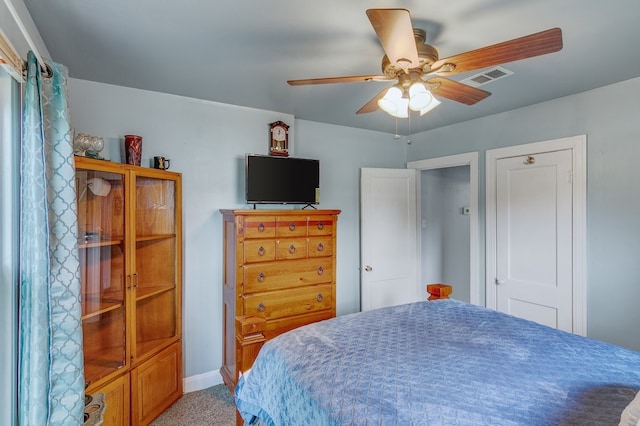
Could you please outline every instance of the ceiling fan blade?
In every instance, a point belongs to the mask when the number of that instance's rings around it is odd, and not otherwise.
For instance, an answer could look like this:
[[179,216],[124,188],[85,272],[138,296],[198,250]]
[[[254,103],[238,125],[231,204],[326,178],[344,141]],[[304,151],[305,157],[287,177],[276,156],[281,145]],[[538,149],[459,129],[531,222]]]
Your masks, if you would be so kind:
[[431,92],[439,96],[468,105],[472,105],[482,100],[491,95],[491,93],[459,82],[442,77],[435,77],[427,80],[426,82]]
[[363,75],[361,76],[349,76],[341,77],[319,78],[310,79],[292,80],[288,80],[287,83],[292,86],[305,85],[321,84],[340,83],[359,82],[382,81],[390,81],[390,79],[382,75]]
[[383,97],[388,89],[389,88],[386,88],[381,91],[373,98],[357,111],[356,114],[360,114],[373,112],[379,109],[378,105],[377,103],[379,99]]
[[436,70],[440,67],[446,64],[452,64],[455,68],[450,70],[435,71],[440,75],[450,75],[481,68],[493,66],[555,52],[561,50],[563,46],[561,28],[554,28],[548,30],[478,49],[439,60],[434,63],[432,69]]
[[368,9],[366,13],[376,33],[387,56],[392,64],[397,64],[404,69],[419,67],[419,60],[409,11],[405,9]]

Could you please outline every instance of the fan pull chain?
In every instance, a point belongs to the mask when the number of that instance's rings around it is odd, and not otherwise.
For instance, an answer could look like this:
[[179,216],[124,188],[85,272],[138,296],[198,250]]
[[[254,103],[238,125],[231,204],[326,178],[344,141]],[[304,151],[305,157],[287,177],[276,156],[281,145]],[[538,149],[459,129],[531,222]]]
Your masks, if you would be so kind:
[[408,116],[409,131],[408,133],[407,140],[407,144],[410,145],[412,144],[412,142],[410,138],[411,136],[412,131],[411,130],[411,113],[409,113]]
[[398,133],[398,119],[399,118],[395,117],[395,132],[394,139],[397,140],[401,137],[400,136]]

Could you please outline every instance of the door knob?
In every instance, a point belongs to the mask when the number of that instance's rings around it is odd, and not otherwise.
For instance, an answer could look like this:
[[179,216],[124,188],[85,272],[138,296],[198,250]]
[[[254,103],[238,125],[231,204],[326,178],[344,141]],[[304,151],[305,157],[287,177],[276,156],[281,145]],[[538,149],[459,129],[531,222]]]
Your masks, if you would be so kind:
[[496,277],[495,282],[498,285],[502,285],[506,283],[506,281],[498,278],[497,279]]
[[367,265],[366,267],[365,265],[365,270],[366,272],[370,272],[372,271],[372,267]]

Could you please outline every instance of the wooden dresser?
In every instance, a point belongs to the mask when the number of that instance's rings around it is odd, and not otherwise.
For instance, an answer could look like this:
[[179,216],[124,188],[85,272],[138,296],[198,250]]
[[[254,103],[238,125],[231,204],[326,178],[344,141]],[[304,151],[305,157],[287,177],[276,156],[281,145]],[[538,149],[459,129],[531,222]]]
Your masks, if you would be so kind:
[[233,392],[240,372],[250,368],[260,348],[265,341],[294,328],[310,323],[335,317],[336,271],[336,241],[338,210],[221,210],[223,216],[224,252],[223,300],[224,304],[224,348],[221,372],[225,383]]

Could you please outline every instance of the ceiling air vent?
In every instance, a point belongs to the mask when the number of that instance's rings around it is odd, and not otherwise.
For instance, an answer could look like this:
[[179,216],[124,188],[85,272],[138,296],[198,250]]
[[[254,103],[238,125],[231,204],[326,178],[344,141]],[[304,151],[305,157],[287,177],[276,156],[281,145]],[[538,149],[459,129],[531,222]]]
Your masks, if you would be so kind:
[[499,79],[506,77],[514,73],[502,67],[495,67],[481,73],[467,78],[461,81],[464,83],[474,87],[478,87]]

